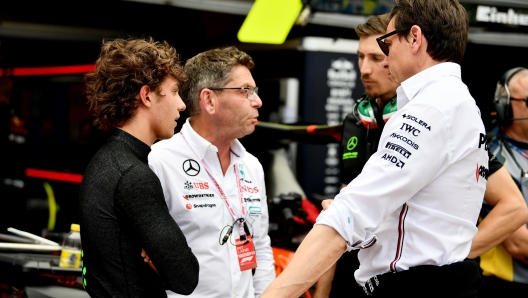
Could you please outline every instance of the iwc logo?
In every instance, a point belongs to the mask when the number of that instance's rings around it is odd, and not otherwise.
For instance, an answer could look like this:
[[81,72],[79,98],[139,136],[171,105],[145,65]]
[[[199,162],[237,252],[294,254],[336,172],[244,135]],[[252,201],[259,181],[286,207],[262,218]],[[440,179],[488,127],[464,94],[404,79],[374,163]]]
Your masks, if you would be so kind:
[[182,166],[185,173],[190,176],[196,176],[200,171],[200,166],[198,162],[192,159],[189,159],[184,161]]

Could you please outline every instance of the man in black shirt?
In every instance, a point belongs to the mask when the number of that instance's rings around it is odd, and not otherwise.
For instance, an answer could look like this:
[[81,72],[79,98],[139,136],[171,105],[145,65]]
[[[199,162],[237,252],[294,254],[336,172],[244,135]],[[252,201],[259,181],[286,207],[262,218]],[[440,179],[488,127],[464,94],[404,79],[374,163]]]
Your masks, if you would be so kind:
[[[80,221],[83,250],[83,281],[86,291],[93,297],[166,297],[165,289],[187,295],[193,292],[198,282],[199,264],[180,229],[167,210],[159,178],[148,167],[147,158],[151,145],[158,139],[170,138],[173,134],[180,111],[184,110],[185,106],[178,94],[179,85],[185,80],[177,51],[165,42],[156,42],[151,39],[142,40],[134,39],[124,40],[119,39],[103,43],[101,52],[96,64],[96,70],[85,77],[88,101],[95,117],[95,126],[111,133],[107,141],[94,156],[87,168],[80,189]],[[156,270],[142,259],[145,251],[148,255]]]

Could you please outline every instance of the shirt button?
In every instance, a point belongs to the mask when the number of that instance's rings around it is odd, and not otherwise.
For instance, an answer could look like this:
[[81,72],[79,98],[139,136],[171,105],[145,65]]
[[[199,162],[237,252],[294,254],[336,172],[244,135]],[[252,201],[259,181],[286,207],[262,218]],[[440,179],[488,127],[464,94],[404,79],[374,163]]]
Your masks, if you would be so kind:
[[233,273],[235,276],[237,273],[237,271],[235,269]]

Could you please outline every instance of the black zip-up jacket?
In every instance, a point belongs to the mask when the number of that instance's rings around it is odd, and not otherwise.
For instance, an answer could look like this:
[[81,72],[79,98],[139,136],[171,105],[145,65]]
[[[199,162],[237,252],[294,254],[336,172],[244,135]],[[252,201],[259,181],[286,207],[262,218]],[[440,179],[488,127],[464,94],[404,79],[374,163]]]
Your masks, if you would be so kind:
[[[150,147],[136,138],[120,129],[115,129],[104,145],[100,148],[87,167],[80,189],[80,216],[81,238],[83,249],[83,276],[85,289],[91,297],[166,297],[165,288],[186,295],[192,293],[198,283],[199,265],[182,232],[168,211],[159,179],[149,168],[147,157],[150,151]],[[142,248],[144,248],[160,275],[150,268],[141,255]]]

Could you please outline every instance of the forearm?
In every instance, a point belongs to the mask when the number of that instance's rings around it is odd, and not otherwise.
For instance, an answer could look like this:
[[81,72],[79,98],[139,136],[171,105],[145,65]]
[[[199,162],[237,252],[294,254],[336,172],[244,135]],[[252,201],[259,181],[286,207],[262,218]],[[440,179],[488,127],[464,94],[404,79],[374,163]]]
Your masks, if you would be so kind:
[[489,176],[486,190],[484,198],[487,203],[493,207],[492,211],[485,217],[479,225],[478,231],[473,240],[469,258],[474,258],[489,250],[505,240],[510,235],[527,222],[528,212],[527,206],[521,193],[508,172],[503,166],[493,174]]
[[528,265],[528,229],[526,225],[524,225],[516,231],[502,243],[507,252],[513,257],[522,262]]
[[298,297],[319,279],[337,260],[345,251],[345,241],[333,228],[323,225],[316,225],[308,234],[297,250],[291,262],[281,274],[272,283],[266,290],[261,297],[265,298]]
[[518,208],[514,205],[499,204],[493,208],[491,212],[482,220],[478,227],[478,231],[473,240],[470,252],[467,258],[475,258],[488,251],[497,245],[501,243],[517,229],[526,222],[525,217],[526,213],[522,205]]
[[337,264],[333,264],[330,269],[325,272],[317,282],[316,287],[314,294],[314,298],[328,298],[330,294],[332,288],[332,284],[334,277],[336,265]]

